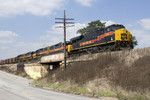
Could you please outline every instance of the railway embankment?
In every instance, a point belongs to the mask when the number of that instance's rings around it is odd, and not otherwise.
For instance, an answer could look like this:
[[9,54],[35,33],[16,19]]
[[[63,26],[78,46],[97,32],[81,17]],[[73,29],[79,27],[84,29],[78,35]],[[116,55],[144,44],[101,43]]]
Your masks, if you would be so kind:
[[[56,91],[60,91],[68,93],[72,93],[82,95],[93,97],[107,97],[108,100],[150,100],[150,48],[141,48],[143,49],[127,50],[122,51],[106,52],[101,52],[103,53],[85,55],[78,57],[73,57],[68,59],[67,64],[67,69],[65,72],[63,68],[63,63],[64,62],[60,63],[61,67],[54,70],[53,71],[47,70],[50,67],[48,65],[44,65],[44,66],[38,63],[32,63],[25,64],[23,69],[15,64],[11,65],[5,65],[5,69],[6,67],[9,69],[8,72],[11,71],[21,74],[21,73],[25,76],[29,76],[36,79],[40,77],[43,77],[30,84],[35,86],[52,89]],[[0,69],[4,69],[4,65],[3,68],[1,65]]]
[[69,59],[69,62],[67,66],[67,70],[65,71],[64,72],[63,67],[54,71],[49,73],[48,75],[41,79],[40,79],[33,83],[30,84],[41,87],[45,87],[56,90],[56,91],[60,91],[89,96],[96,97],[113,97],[108,99],[109,100],[118,98],[120,100],[150,100],[150,62],[150,48],[144,48],[142,49],[129,50],[121,51],[107,52],[103,52],[98,54],[81,56],[80,57],[76,57]]

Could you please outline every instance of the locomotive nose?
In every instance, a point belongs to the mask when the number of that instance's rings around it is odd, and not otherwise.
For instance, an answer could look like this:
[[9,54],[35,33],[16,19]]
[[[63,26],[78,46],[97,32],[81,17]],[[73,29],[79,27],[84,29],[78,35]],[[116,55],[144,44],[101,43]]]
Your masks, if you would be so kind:
[[120,30],[116,30],[115,33],[115,37],[116,41],[130,41],[130,32],[126,29],[118,29]]

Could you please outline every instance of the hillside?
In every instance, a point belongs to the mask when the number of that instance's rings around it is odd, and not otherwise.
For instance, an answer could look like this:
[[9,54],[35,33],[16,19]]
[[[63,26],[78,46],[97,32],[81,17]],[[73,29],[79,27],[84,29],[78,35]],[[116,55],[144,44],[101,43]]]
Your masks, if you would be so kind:
[[[67,92],[72,92],[72,93],[88,95],[97,97],[99,96],[103,96],[116,97],[120,99],[118,100],[146,100],[150,99],[150,91],[149,93],[150,87],[150,48],[142,48],[144,49],[139,49],[128,51],[103,52],[103,53],[85,56],[81,56],[80,58],[74,58],[74,60],[78,59],[78,61],[68,64],[66,72],[62,70],[64,69],[58,69],[53,72],[50,72],[50,74],[43,78],[37,81],[34,85],[42,86],[47,87],[54,88],[57,90],[61,90]],[[82,59],[89,59],[91,58],[95,58],[94,60],[90,60],[86,61]]]

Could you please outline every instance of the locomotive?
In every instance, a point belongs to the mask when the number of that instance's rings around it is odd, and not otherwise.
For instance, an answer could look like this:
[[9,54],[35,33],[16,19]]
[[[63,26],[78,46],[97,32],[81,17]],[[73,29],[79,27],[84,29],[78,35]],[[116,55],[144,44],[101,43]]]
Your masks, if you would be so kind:
[[[73,38],[66,42],[66,48],[68,55],[76,54],[81,53],[89,52],[93,53],[93,51],[96,52],[108,50],[120,50],[128,48],[132,49],[133,47],[132,39],[132,35],[130,33],[123,25],[118,24],[114,24],[107,27],[103,28],[102,28],[98,30],[94,30],[91,32],[87,34],[78,36]],[[7,64],[14,63],[23,62],[31,60],[40,59],[42,56],[51,55],[65,51],[64,50],[64,43],[62,42],[59,43],[54,45],[39,49],[35,51],[34,51],[19,55],[16,57],[4,60],[1,61],[1,64]]]
[[133,48],[131,39],[131,35],[129,31],[126,29],[125,28],[123,25],[114,24],[105,28],[101,28],[101,29],[91,33],[79,36],[71,39],[70,41],[72,45],[73,49],[72,52],[77,51],[83,51],[89,49],[93,50],[95,48],[99,50],[120,50],[126,48]]

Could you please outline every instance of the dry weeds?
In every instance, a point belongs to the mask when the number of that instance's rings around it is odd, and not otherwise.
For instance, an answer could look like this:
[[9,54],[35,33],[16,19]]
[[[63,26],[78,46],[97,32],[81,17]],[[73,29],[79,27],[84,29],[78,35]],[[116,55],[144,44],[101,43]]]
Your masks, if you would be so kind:
[[[53,72],[53,81],[61,82],[66,81],[70,81],[75,84],[77,84],[81,86],[85,86],[89,92],[94,91],[102,91],[104,90],[109,91],[113,90],[114,91],[119,91],[119,93],[124,90],[125,91],[131,94],[132,91],[132,93],[136,92],[136,93],[141,95],[145,94],[148,95],[150,90],[150,48],[145,48],[147,49],[139,49],[130,51],[108,52],[104,54],[99,55],[98,59],[93,60],[89,61],[81,61],[72,63],[67,66],[67,70],[65,71],[64,72],[61,68]],[[118,87],[123,88],[119,90]],[[51,79],[46,79],[49,80]]]

